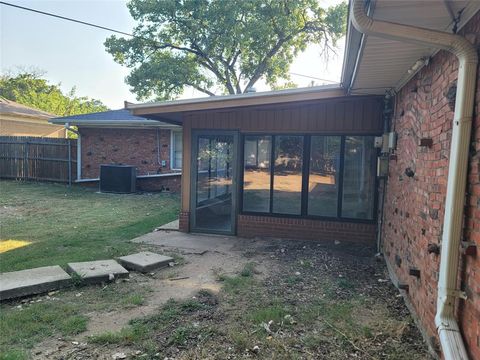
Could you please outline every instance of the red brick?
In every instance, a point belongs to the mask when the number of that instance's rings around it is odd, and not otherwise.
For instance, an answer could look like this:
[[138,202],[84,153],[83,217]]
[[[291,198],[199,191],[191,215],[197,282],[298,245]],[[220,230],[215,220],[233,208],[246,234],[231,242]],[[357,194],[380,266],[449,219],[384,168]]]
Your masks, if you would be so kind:
[[[458,75],[458,64],[454,55],[441,51],[432,58],[430,64],[424,68],[400,90],[397,96],[394,123],[395,130],[399,135],[395,161],[390,161],[390,165],[385,206],[383,234],[385,255],[391,264],[395,264],[395,256],[401,256],[402,267],[392,265],[400,281],[409,284],[413,290],[408,295],[429,337],[437,337],[434,321],[436,306],[439,256],[427,253],[427,245],[431,243],[440,244],[441,238],[448,171],[448,162],[453,118],[453,114],[444,95]],[[468,288],[469,299],[459,301],[458,315],[465,341],[472,359],[480,359],[480,270],[480,255],[475,257],[462,257],[459,279]],[[480,91],[477,90],[473,120],[471,148],[477,150],[471,152],[467,189],[464,236],[463,240],[475,242],[480,250],[480,166],[479,162],[480,150]],[[461,32],[480,34],[480,13],[477,13]],[[420,148],[414,140],[418,137],[431,137],[434,145],[432,148]],[[420,283],[407,274],[410,266],[420,269],[422,275]],[[410,167],[415,164],[416,174],[415,179],[406,179],[403,175],[406,167]],[[412,96],[411,89],[415,86],[419,87],[417,96]],[[431,217],[431,208],[439,211],[436,219]],[[477,89],[480,89],[480,74],[477,74]],[[399,214],[407,212],[414,215],[407,218]],[[480,46],[480,37],[476,36],[476,46]],[[402,117],[398,115],[403,109],[406,115]],[[424,79],[432,79],[427,85]],[[419,96],[428,92],[430,96]]]
[[[174,172],[170,167],[170,130],[160,129],[126,129],[104,128],[80,128],[82,149],[82,179],[93,179],[99,177],[100,164],[117,164],[132,165],[137,168],[137,175],[167,174]],[[167,177],[160,177],[137,179],[137,189],[147,191],[155,191],[159,190],[180,191],[180,176],[169,176]],[[166,162],[162,167],[162,160]]]

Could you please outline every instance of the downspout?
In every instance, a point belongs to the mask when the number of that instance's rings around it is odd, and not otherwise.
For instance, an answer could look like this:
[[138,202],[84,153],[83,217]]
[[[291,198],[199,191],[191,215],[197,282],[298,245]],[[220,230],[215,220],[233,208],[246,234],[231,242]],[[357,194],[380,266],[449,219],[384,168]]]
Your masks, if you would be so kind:
[[79,131],[71,127],[70,127],[69,123],[65,123],[65,129],[66,129],[76,134],[77,134],[77,181],[81,180],[81,135]]
[[457,289],[457,280],[460,251],[459,252],[462,227],[468,162],[468,156],[474,104],[474,96],[478,58],[475,48],[464,38],[458,35],[412,26],[383,21],[374,20],[365,13],[363,0],[353,0],[351,19],[356,29],[365,34],[400,41],[444,49],[456,55],[459,61],[456,98],[453,123],[446,199],[438,286],[437,305],[437,311],[435,321],[445,359],[469,359],[455,316],[455,298],[463,297],[463,293]]

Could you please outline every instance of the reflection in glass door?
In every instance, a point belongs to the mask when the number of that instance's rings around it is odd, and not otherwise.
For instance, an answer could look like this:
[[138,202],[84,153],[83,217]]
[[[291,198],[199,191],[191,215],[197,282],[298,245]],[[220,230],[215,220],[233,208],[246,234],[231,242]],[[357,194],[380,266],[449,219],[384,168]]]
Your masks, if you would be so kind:
[[198,133],[193,139],[194,148],[197,161],[194,165],[193,194],[193,231],[232,234],[234,233],[235,207],[235,194],[236,194],[234,177],[235,152],[236,136],[232,134],[205,135]]

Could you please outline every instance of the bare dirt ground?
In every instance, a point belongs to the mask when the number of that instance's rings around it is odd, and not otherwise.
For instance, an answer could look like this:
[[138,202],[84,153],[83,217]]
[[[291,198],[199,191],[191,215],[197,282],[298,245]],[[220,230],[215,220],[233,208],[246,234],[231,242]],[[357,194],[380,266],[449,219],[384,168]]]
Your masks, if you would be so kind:
[[159,252],[179,254],[182,258],[177,266],[146,275],[132,273],[128,285],[132,290],[149,288],[144,301],[137,306],[120,310],[96,311],[86,314],[89,318],[87,331],[75,337],[50,339],[36,346],[31,353],[34,359],[251,359],[431,359],[424,343],[400,297],[388,280],[383,262],[373,256],[373,249],[359,245],[273,240],[248,240],[224,237],[187,235],[173,232],[151,233],[139,239],[148,249]]

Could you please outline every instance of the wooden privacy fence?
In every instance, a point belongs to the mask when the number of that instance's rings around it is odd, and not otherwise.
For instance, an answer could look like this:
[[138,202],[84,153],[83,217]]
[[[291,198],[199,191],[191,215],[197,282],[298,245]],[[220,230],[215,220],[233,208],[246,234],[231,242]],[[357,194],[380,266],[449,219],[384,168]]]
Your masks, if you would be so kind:
[[76,177],[76,153],[77,149],[76,144],[77,140],[73,139],[44,138],[34,137],[7,136],[0,136],[0,178],[23,180],[45,181],[66,182],[70,184]]

